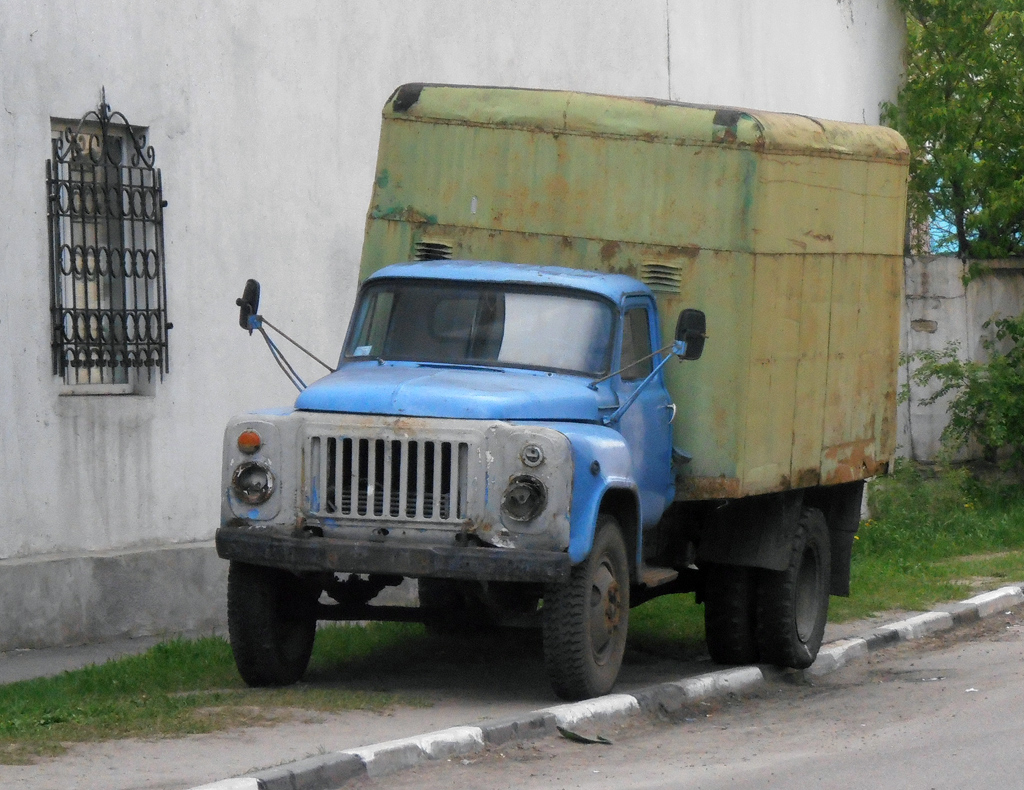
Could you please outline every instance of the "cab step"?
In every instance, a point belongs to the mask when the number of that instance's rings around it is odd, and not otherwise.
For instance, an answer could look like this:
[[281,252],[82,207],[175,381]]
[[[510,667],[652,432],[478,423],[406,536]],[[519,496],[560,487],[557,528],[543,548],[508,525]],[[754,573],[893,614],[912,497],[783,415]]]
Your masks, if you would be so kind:
[[649,566],[644,566],[641,572],[641,584],[646,587],[651,588],[657,587],[675,581],[679,576],[679,572],[672,568]]

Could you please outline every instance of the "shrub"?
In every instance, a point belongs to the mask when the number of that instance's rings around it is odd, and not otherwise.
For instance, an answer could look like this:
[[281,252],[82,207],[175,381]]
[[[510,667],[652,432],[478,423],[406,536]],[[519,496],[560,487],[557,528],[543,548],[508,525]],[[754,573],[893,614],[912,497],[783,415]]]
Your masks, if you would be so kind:
[[982,327],[994,330],[982,342],[989,359],[983,362],[960,359],[958,342],[950,342],[942,350],[917,352],[904,360],[918,365],[911,375],[911,381],[921,386],[938,385],[933,394],[920,402],[929,406],[947,395],[953,395],[948,410],[950,420],[942,434],[942,440],[949,455],[963,447],[973,438],[983,449],[987,460],[994,460],[998,451],[1004,448],[1009,450],[1012,462],[1024,465],[1024,314],[1013,318],[998,318],[987,321]]

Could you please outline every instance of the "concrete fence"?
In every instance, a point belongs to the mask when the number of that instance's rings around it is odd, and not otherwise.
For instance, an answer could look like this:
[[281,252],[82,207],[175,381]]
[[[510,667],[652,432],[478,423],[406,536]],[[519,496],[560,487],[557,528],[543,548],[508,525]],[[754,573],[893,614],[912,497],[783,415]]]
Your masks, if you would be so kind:
[[[965,265],[957,258],[948,256],[923,256],[905,258],[905,305],[902,322],[901,348],[906,353],[943,349],[950,341],[958,343],[961,359],[984,360],[983,340],[990,331],[982,327],[990,318],[1016,316],[1024,310],[1024,259],[986,261],[981,275],[964,284]],[[899,455],[919,461],[934,461],[941,447],[941,434],[948,421],[948,397],[926,407],[921,401],[934,392],[934,388],[911,385],[909,400],[900,405],[898,415]],[[961,459],[980,457],[980,448],[968,447],[959,455]],[[900,383],[905,383],[913,365],[904,365],[900,372]]]

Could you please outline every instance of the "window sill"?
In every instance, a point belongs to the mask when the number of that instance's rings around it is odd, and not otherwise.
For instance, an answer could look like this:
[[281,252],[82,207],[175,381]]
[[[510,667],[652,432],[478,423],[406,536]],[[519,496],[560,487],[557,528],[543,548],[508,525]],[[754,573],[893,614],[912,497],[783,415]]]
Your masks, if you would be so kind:
[[128,383],[123,384],[94,384],[64,385],[59,392],[59,396],[115,396],[134,395],[143,396],[151,394],[138,386]]

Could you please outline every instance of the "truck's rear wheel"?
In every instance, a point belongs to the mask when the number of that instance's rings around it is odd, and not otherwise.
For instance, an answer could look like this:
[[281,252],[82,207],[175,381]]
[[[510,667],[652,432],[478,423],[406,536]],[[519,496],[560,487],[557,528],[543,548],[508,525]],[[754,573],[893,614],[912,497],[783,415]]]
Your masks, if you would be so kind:
[[756,639],[761,660],[775,665],[796,668],[807,668],[815,660],[822,641],[829,606],[830,552],[828,529],[823,514],[818,509],[806,508],[802,513],[792,541],[788,568],[782,571],[761,570],[758,575],[756,621]]
[[712,564],[705,569],[704,615],[707,647],[713,661],[723,664],[746,664],[756,662],[758,657],[757,644],[755,638],[755,621],[754,570],[739,566]]
[[612,516],[602,515],[599,519],[592,549],[588,558],[573,568],[568,583],[546,585],[542,610],[544,656],[547,673],[557,695],[569,701],[607,694],[613,686],[622,663],[628,628],[629,606],[629,580],[626,548],[617,522]]
[[296,682],[305,673],[312,650],[316,627],[315,608],[319,593],[293,574],[284,570],[251,565],[232,561],[229,568],[228,583],[228,622],[230,642],[238,671],[247,685],[256,687],[286,685]]

